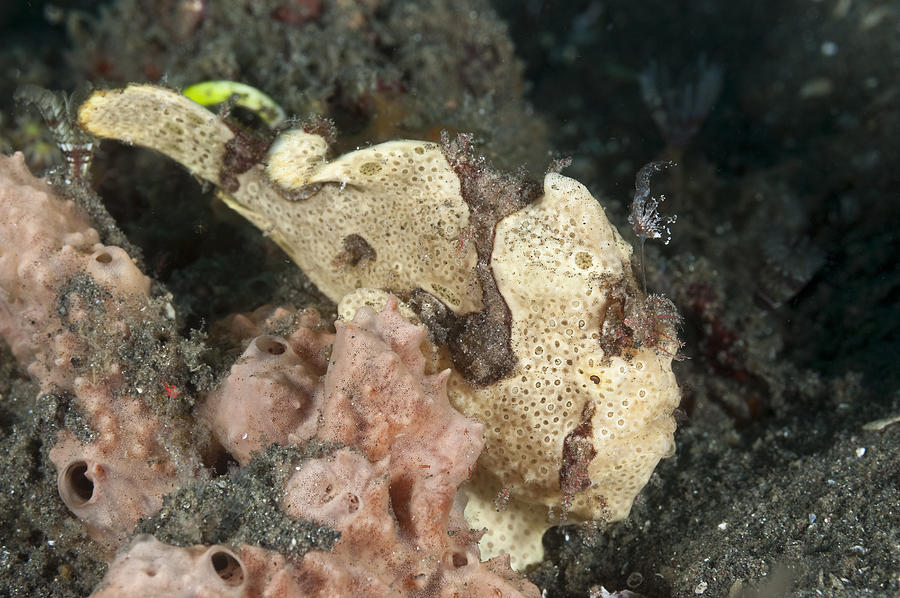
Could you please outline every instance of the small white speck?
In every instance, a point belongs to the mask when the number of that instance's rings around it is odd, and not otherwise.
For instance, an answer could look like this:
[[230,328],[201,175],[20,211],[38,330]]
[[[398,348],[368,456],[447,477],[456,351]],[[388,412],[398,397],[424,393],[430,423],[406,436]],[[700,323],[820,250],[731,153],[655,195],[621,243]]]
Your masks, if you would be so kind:
[[808,516],[808,520],[810,524],[812,524],[816,521],[817,517],[814,513],[810,513]]
[[863,457],[866,453],[866,448],[864,447],[860,447],[856,449],[855,453],[857,457]]
[[701,581],[694,589],[694,593],[699,595],[702,594],[707,590],[708,586],[707,582],[703,581]]
[[838,48],[837,44],[831,41],[826,41],[821,44],[820,49],[821,53],[825,56],[834,56],[838,52]]
[[55,540],[48,540],[47,543],[51,547],[55,545]]
[[242,436],[242,440],[246,440],[248,436],[247,432],[246,434],[245,432]]
[[728,525],[728,523],[726,522],[721,522],[717,527],[720,531],[724,531],[727,529]]

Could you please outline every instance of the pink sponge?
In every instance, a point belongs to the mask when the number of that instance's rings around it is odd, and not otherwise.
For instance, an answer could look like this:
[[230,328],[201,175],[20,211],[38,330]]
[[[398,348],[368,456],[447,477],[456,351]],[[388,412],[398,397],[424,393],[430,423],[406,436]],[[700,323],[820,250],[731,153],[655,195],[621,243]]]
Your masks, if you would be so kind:
[[314,395],[321,374],[294,351],[286,338],[265,335],[255,338],[232,368],[226,381],[210,395],[199,411],[200,417],[206,420],[222,446],[241,464],[249,462],[251,453],[271,443],[290,444],[309,439],[316,431],[319,397]]
[[[446,394],[447,372],[426,376],[420,346],[425,331],[401,318],[393,299],[380,314],[363,307],[349,324],[338,323],[327,374],[310,389],[311,371],[285,338],[257,336],[214,397],[216,407],[203,410],[224,446],[243,452],[248,446],[232,439],[241,424],[258,445],[267,436],[252,428],[261,424],[280,438],[311,438],[343,446],[321,457],[300,461],[283,489],[282,505],[290,516],[310,520],[339,530],[340,538],[330,551],[310,551],[298,559],[244,544],[235,558],[246,581],[242,596],[327,597],[439,596],[538,597],[538,589],[510,569],[507,557],[481,562],[477,542],[480,534],[469,529],[463,518],[457,489],[469,476],[483,445],[481,425],[451,409]],[[115,560],[106,581],[129,579],[131,584],[116,586],[122,595],[151,596],[183,590],[184,584],[196,584],[197,575],[184,572],[185,563],[202,548],[174,549],[143,541]],[[132,550],[141,555],[156,551],[154,575],[126,575]],[[272,417],[286,406],[291,417]]]
[[[81,211],[73,202],[62,200],[46,182],[31,175],[20,152],[11,157],[0,156],[0,332],[10,345],[16,358],[47,390],[53,385],[65,388],[71,385],[76,375],[74,367],[66,359],[85,349],[76,336],[59,329],[61,314],[70,321],[93,316],[90,306],[60,302],[60,295],[76,274],[92,279],[99,287],[108,285],[115,290],[115,297],[107,295],[102,298],[103,307],[115,313],[126,298],[146,297],[151,283],[120,248],[103,245]],[[121,317],[113,316],[106,323],[111,333],[122,328]]]
[[325,441],[337,441],[359,448],[371,463],[375,463],[387,457],[389,461],[392,507],[400,527],[422,547],[435,548],[444,544],[450,508],[459,485],[467,480],[483,445],[481,424],[460,414],[449,405],[446,392],[448,370],[433,376],[424,375],[425,360],[419,348],[425,335],[423,327],[411,325],[398,313],[396,300],[392,299],[379,315],[367,307],[361,308],[351,323],[336,323],[337,333],[332,354],[332,364],[324,380],[323,420],[318,436]]
[[[245,567],[238,556],[224,546],[180,548],[165,545],[147,534],[134,538],[128,551],[121,554],[115,559],[101,585],[92,595],[97,598],[118,598],[128,596],[138,597],[151,595],[172,598],[239,598],[247,596],[248,585],[246,577]],[[153,584],[154,593],[150,594],[145,590],[148,582]]]
[[[429,376],[420,349],[425,330],[403,320],[393,299],[380,314],[363,307],[351,323],[336,323],[337,336],[324,332],[315,314],[297,315],[295,331],[286,335],[262,334],[253,318],[234,318],[234,331],[256,335],[223,383],[195,413],[242,465],[258,450],[272,443],[297,444],[314,439],[325,455],[296,462],[284,486],[271,489],[289,516],[308,519],[341,532],[331,551],[314,550],[295,558],[255,546],[169,547],[148,536],[138,536],[116,557],[95,596],[288,597],[478,596],[537,597],[537,588],[510,570],[508,558],[481,562],[475,533],[465,524],[456,490],[467,479],[483,446],[482,425],[457,413],[447,402],[447,371]],[[57,468],[60,497],[101,543],[110,548],[122,543],[139,519],[159,509],[164,495],[205,475],[199,464],[191,416],[160,414],[172,404],[153,411],[144,399],[148,389],[132,375],[138,364],[123,357],[146,322],[162,330],[165,309],[149,297],[149,281],[121,249],[103,245],[78,208],[26,171],[21,156],[0,159],[0,331],[43,391],[70,395],[86,429],[60,431],[49,456]]]
[[[309,310],[297,314],[285,309],[263,307],[252,313],[231,316],[218,325],[219,333],[239,338],[253,337],[243,354],[232,367],[226,381],[209,395],[197,411],[198,417],[210,427],[219,443],[241,464],[249,462],[251,453],[273,443],[285,445],[300,443],[315,435],[322,396],[316,393],[320,377],[326,372],[327,360],[325,355],[335,336],[323,330],[323,324],[317,312]],[[295,330],[287,337],[265,334],[265,329],[280,321],[295,320]]]
[[134,323],[151,319],[149,281],[121,248],[103,245],[81,210],[73,202],[62,199],[46,182],[30,175],[20,153],[10,157],[0,156],[0,334],[9,343],[17,359],[37,382],[42,391],[75,396],[74,406],[88,428],[79,440],[69,429],[60,431],[50,456],[57,468],[60,496],[72,512],[85,522],[94,537],[109,548],[114,548],[130,533],[138,519],[160,508],[163,496],[194,477],[200,463],[191,447],[175,449],[166,441],[172,434],[172,422],[150,410],[136,392],[127,392],[128,368],[121,358],[121,348],[128,347]]

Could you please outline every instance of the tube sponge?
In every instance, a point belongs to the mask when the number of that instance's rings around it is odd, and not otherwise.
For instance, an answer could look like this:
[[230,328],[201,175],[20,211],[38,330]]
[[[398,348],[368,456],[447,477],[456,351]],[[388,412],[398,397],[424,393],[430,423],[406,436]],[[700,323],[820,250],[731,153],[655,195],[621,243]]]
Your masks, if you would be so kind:
[[[98,596],[115,595],[115,590],[139,597],[194,590],[201,594],[221,588],[215,554],[231,579],[244,578],[242,587],[222,590],[222,595],[307,597],[346,596],[495,596],[511,598],[538,598],[537,588],[511,571],[507,556],[482,563],[477,543],[479,536],[464,520],[456,489],[467,479],[482,447],[482,426],[451,408],[446,395],[447,370],[432,376],[424,372],[425,359],[419,349],[425,330],[402,319],[393,298],[380,313],[363,306],[351,322],[338,323],[328,370],[313,392],[315,412],[298,426],[315,425],[315,455],[293,463],[280,500],[288,515],[327,526],[341,533],[330,551],[312,550],[295,559],[258,547],[243,545],[229,553],[218,547],[173,548],[146,538],[136,542],[112,564]],[[289,378],[278,373],[296,368],[299,358],[272,361],[254,348],[244,355],[246,369],[234,368],[229,377],[252,377],[253,366],[287,389],[293,388]],[[232,401],[243,402],[241,385],[224,382],[217,409],[230,412]],[[269,413],[272,402],[257,403],[261,412]],[[270,397],[278,401],[288,395],[275,391]],[[290,350],[286,341],[279,357]]]
[[[174,598],[243,598],[248,595],[248,572],[240,557],[225,546],[215,545],[208,547],[198,546],[183,548],[165,545],[149,535],[139,535],[134,538],[126,551],[121,552],[112,563],[108,573],[101,584],[91,596],[95,598],[117,598],[128,595],[137,598],[153,595]],[[147,591],[148,583],[153,586],[152,594]]]
[[194,448],[167,442],[173,435],[170,419],[153,412],[131,386],[135,386],[127,356],[137,327],[155,317],[166,323],[165,308],[149,298],[150,281],[121,248],[104,245],[80,209],[71,201],[64,200],[45,182],[30,175],[21,154],[0,158],[0,333],[12,347],[14,355],[39,385],[42,392],[74,397],[73,405],[88,429],[78,436],[67,428],[59,431],[49,456],[57,468],[59,494],[71,511],[84,521],[94,537],[109,549],[116,546],[132,530],[138,519],[159,509],[163,496],[194,476],[199,460]]
[[288,339],[267,335],[255,337],[232,368],[224,384],[211,393],[198,411],[198,416],[206,421],[223,447],[241,464],[248,464],[252,452],[260,449],[270,443],[291,444],[304,442],[315,433],[319,409],[319,397],[314,394],[319,378],[324,372],[299,356]]

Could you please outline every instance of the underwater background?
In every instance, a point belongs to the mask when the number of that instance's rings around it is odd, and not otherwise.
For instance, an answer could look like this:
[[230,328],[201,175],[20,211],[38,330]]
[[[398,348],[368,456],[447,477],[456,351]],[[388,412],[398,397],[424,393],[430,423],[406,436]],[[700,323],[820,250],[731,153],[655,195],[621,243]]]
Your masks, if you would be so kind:
[[[664,158],[678,163],[653,181],[667,197],[660,210],[677,216],[670,244],[647,243],[644,263],[648,290],[671,297],[683,318],[681,360],[674,365],[683,396],[675,457],[662,461],[625,522],[604,526],[558,526],[545,534],[546,559],[526,574],[550,597],[587,597],[597,585],[647,596],[900,596],[900,423],[868,424],[900,415],[900,48],[900,2],[871,0],[649,1],[277,0],[219,2],[166,0],[7,2],[0,6],[0,150],[22,152],[37,175],[63,162],[39,114],[12,99],[26,82],[69,92],[141,81],[180,87],[212,78],[246,82],[274,97],[289,115],[330,117],[338,128],[338,152],[395,138],[439,139],[441,131],[474,133],[480,150],[496,167],[541,175],[554,160],[572,157],[564,173],[586,184],[624,236],[637,244],[626,223],[636,172],[646,163]],[[186,331],[266,301],[318,306],[326,315],[334,310],[282,253],[175,164],[146,150],[103,144],[94,157],[94,184],[115,220],[140,252],[147,272],[171,290]],[[53,416],[33,408],[34,389],[4,346],[0,355],[0,539],[0,593],[12,596],[87,596],[102,576],[103,567],[57,497],[56,476],[45,445]]]

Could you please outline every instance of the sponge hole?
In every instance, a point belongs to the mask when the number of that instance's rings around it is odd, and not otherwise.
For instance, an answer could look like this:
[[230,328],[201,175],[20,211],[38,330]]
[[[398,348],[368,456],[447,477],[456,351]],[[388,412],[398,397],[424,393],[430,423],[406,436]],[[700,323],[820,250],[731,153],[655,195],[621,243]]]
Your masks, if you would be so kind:
[[270,355],[277,356],[284,354],[287,349],[285,343],[271,336],[261,336],[256,339],[255,342],[258,349],[262,352]]
[[74,462],[67,466],[59,483],[59,492],[65,503],[70,507],[75,508],[83,506],[90,501],[94,493],[94,483],[87,475],[88,467],[88,462],[79,460]]
[[220,549],[213,551],[210,555],[210,564],[217,575],[227,586],[234,587],[241,586],[244,582],[245,577],[243,567],[237,557],[225,550]]

